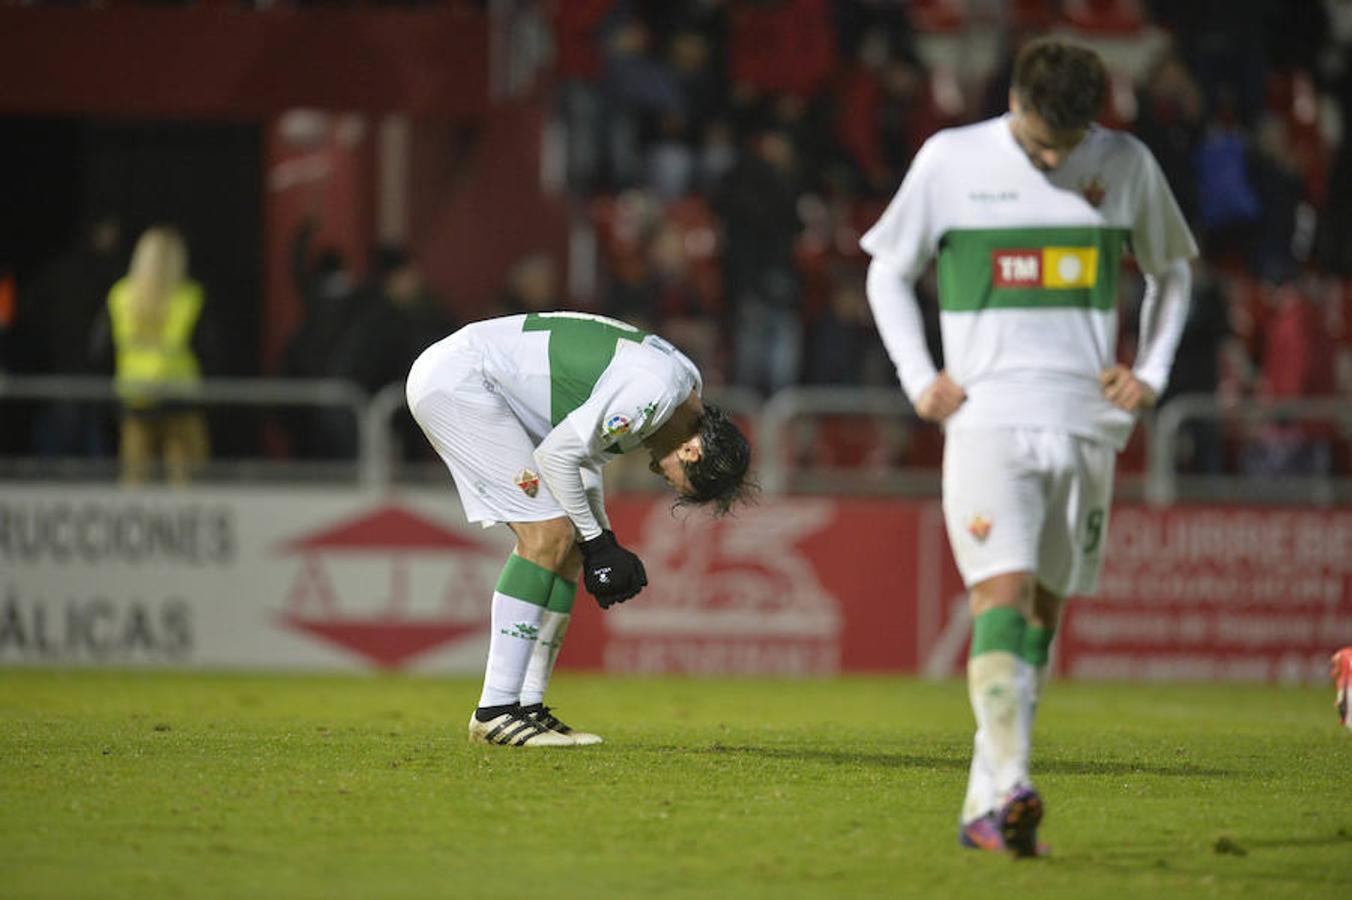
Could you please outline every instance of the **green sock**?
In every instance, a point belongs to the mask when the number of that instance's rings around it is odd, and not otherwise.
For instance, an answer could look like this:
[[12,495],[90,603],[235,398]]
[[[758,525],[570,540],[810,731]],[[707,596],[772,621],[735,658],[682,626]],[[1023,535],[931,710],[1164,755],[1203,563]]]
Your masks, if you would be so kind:
[[1027,683],[1019,668],[1026,665],[1020,656],[1028,623],[1025,616],[1014,607],[995,607],[974,618],[969,660],[967,668],[969,696],[978,728],[975,745],[976,760],[963,815],[968,816],[968,806],[988,808],[991,801],[1004,796],[1016,785],[1027,781],[1029,744],[1027,739],[1026,712]]
[[1022,656],[1027,628],[1027,620],[1019,610],[1011,607],[995,607],[977,616],[973,623],[973,630],[969,654],[969,659],[986,653],[1000,651]]
[[547,606],[556,576],[553,572],[513,553],[509,556],[495,587],[497,593],[541,607]]
[[570,615],[576,596],[578,586],[576,581],[571,581],[559,576],[555,575],[550,591],[546,608],[551,611]]
[[554,575],[546,608],[541,619],[538,639],[524,678],[519,701],[525,706],[543,702],[546,690],[571,617],[571,611],[577,591],[577,583]]
[[1055,637],[1056,629],[1028,624],[1024,632],[1020,654],[1024,660],[1034,667],[1042,667],[1046,665],[1049,659],[1050,647]]
[[556,576],[550,571],[513,553],[509,556],[496,585],[492,603],[490,639],[485,680],[479,703],[480,708],[507,705],[519,701],[522,684],[540,633],[543,619],[548,615],[546,608]]
[[1051,645],[1055,637],[1056,629],[1029,624],[1025,631],[1021,654],[1022,658],[1032,667],[1032,676],[1027,700],[1029,704],[1029,728],[1036,713],[1037,707],[1046,684]]

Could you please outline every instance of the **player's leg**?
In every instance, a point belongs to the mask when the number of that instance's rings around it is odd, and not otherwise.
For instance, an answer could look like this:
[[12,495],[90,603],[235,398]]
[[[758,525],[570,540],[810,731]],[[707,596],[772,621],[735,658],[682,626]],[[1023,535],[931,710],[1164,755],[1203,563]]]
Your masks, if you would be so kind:
[[521,702],[524,706],[543,703],[551,674],[568,627],[576,594],[581,561],[579,548],[574,544],[571,552],[555,576],[542,621],[540,633],[521,691]]
[[1023,434],[1015,429],[950,433],[946,440],[944,464],[944,511],[951,547],[968,588],[973,627],[968,667],[969,696],[977,726],[972,767],[962,813],[961,840],[966,845],[994,849],[1004,844],[989,833],[998,826],[998,814],[1012,796],[1029,787],[1025,696],[1030,686],[1021,652],[1034,597],[1037,543],[1044,509],[1043,486]]
[[139,485],[145,482],[151,464],[156,452],[154,425],[149,416],[132,413],[123,413],[120,424],[120,444],[121,482],[126,485]]
[[166,414],[163,456],[165,461],[167,477],[169,484],[180,487],[189,483],[191,477],[206,461],[209,446],[205,418],[201,412],[190,411]]
[[1025,640],[1024,657],[1031,667],[1033,678],[1030,702],[1034,713],[1045,688],[1051,647],[1060,623],[1066,597],[1072,594],[1091,595],[1096,591],[1105,545],[1115,466],[1115,452],[1107,445],[1070,435],[1048,435],[1048,454],[1056,460],[1051,467],[1048,510],[1039,547],[1038,581],[1033,610]]
[[581,554],[575,543],[571,552],[557,572],[542,619],[538,638],[526,671],[520,694],[520,701],[522,713],[549,730],[569,736],[578,745],[592,745],[602,743],[602,737],[592,733],[576,730],[561,720],[544,701],[551,675],[566,635],[577,590],[577,581],[581,567]]
[[1049,669],[1050,649],[1059,625],[1061,613],[1064,605],[1064,597],[1052,591],[1039,582],[1035,590],[1030,618],[1025,633],[1021,656],[1028,665],[1031,681],[1028,699],[1030,705],[1028,719],[1030,731],[1035,717],[1037,707],[1045,688]]
[[474,522],[511,524],[518,545],[506,561],[492,597],[489,655],[479,704],[469,723],[470,740],[517,746],[575,746],[574,740],[538,725],[520,712],[520,693],[557,575],[575,546],[574,528],[533,472],[533,444],[504,401],[482,381],[473,353],[451,345],[443,358],[421,357],[408,378],[409,406],[417,422],[452,473],[468,520]]
[[[1029,773],[1029,721],[1031,681],[1028,665],[1022,655],[1035,589],[1035,576],[1030,570],[996,575],[972,586],[969,602],[974,623],[968,665],[969,698],[978,724],[980,752],[988,768],[990,780],[988,798],[994,798],[1003,811],[1014,801],[1022,807],[1037,801],[1025,795],[1032,789]],[[1040,817],[1040,808],[1019,813],[1026,818],[1020,831],[1036,827],[1036,821],[1028,824],[1026,816]],[[1003,834],[1007,846],[1011,835]]]

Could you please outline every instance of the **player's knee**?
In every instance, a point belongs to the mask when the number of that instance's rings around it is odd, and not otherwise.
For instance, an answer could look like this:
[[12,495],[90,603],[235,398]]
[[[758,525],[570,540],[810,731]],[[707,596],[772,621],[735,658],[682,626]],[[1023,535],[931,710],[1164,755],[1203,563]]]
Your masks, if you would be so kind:
[[1058,626],[1064,598],[1050,591],[1039,583],[1035,589],[1032,605],[1032,615],[1030,619],[1032,623],[1044,628],[1054,628]]
[[576,543],[575,532],[572,522],[566,518],[530,523],[517,523],[514,527],[517,537],[517,554],[534,563],[555,572],[562,572],[571,555],[575,553]]
[[991,609],[999,607],[1008,607],[1018,609],[1027,616],[1033,614],[1033,602],[1036,591],[1036,576],[1030,572],[1015,572],[1000,574],[983,580],[972,586],[969,596],[969,607],[974,618]]

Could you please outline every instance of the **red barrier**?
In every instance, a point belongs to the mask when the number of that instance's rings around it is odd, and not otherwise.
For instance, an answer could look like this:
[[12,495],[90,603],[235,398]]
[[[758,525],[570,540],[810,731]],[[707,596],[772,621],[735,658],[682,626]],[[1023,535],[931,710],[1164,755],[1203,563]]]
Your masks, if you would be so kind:
[[[916,671],[937,676],[962,674],[969,630],[963,588],[951,559],[937,502],[797,498],[768,501],[728,519],[712,522],[697,512],[671,512],[663,501],[624,499],[610,504],[614,529],[644,558],[651,585],[637,600],[603,614],[587,599],[580,601],[561,665],[624,672],[793,675],[876,670]],[[1070,677],[1295,680],[1323,679],[1331,650],[1352,642],[1352,511],[1185,508],[1162,510],[1125,506],[1115,509],[1109,531],[1109,551],[1098,597],[1073,599],[1057,645],[1057,669]]]

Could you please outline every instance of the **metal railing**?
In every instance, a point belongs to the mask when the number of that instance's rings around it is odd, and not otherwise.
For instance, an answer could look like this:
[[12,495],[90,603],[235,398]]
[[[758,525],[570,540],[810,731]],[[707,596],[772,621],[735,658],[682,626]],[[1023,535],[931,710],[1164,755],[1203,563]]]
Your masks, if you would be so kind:
[[[938,492],[939,478],[934,465],[907,467],[890,464],[883,473],[818,469],[795,452],[795,429],[806,422],[810,427],[829,417],[857,417],[888,422],[907,434],[922,426],[900,390],[876,387],[791,387],[764,400],[747,389],[722,387],[706,390],[707,396],[750,425],[762,487],[769,494],[818,491],[932,495]],[[1254,500],[1328,505],[1352,502],[1352,478],[1322,472],[1309,476],[1256,478],[1233,474],[1203,476],[1179,474],[1177,461],[1181,436],[1189,423],[1210,422],[1251,430],[1264,423],[1331,424],[1331,435],[1345,439],[1352,435],[1352,402],[1342,397],[1301,398],[1274,403],[1251,400],[1227,404],[1210,395],[1186,395],[1174,398],[1151,417],[1141,420],[1147,444],[1146,499],[1157,505],[1181,500]],[[238,406],[266,409],[301,406],[344,410],[352,416],[358,438],[355,460],[342,468],[342,479],[383,490],[401,477],[414,475],[416,466],[396,467],[398,443],[393,439],[395,418],[406,408],[403,382],[391,384],[370,396],[349,381],[327,379],[209,378],[189,388],[136,387],[136,393],[209,407]],[[6,402],[117,404],[123,395],[110,378],[74,376],[0,376],[0,415]],[[226,460],[216,465],[255,471],[269,460]]]
[[902,391],[876,387],[841,387],[813,386],[785,388],[775,393],[765,402],[756,431],[758,444],[762,449],[759,460],[762,489],[771,494],[788,492],[792,487],[791,470],[785,451],[791,426],[798,419],[835,415],[855,415],[897,418],[909,423],[919,422]]
[[1298,501],[1323,506],[1352,502],[1352,478],[1326,471],[1303,475],[1179,475],[1177,461],[1180,437],[1187,423],[1199,422],[1236,425],[1251,431],[1264,424],[1333,425],[1333,436],[1352,437],[1352,399],[1339,396],[1306,397],[1268,401],[1249,399],[1232,404],[1209,394],[1185,394],[1171,399],[1159,409],[1148,432],[1146,498],[1154,505],[1168,505],[1181,499]]
[[[241,407],[272,410],[284,407],[304,407],[345,411],[351,415],[362,446],[376,443],[375,439],[360,432],[367,424],[365,413],[370,403],[365,391],[350,381],[338,379],[212,378],[189,385],[173,385],[125,382],[120,386],[112,378],[74,375],[20,376],[0,374],[0,422],[5,422],[4,404],[25,401],[55,405],[69,403],[95,404],[114,409],[121,403],[124,393],[153,401],[170,401],[208,408]],[[77,476],[91,472],[102,474],[110,467],[106,462],[70,459],[58,467],[62,475]],[[9,472],[41,475],[55,469],[29,457],[4,467]],[[259,461],[234,461],[236,468],[259,470]]]

